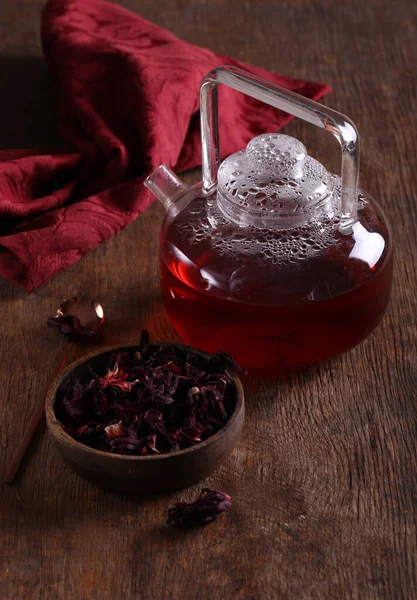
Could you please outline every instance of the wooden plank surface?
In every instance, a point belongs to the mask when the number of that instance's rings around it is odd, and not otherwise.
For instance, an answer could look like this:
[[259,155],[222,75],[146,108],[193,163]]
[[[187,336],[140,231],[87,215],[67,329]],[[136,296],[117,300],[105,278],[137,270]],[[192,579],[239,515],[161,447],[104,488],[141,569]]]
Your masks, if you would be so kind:
[[[391,221],[396,241],[396,270],[392,302],[387,317],[371,337],[347,355],[275,383],[246,378],[247,416],[243,439],[231,457],[205,484],[227,490],[234,498],[233,510],[206,529],[187,533],[168,530],[163,526],[167,509],[174,501],[192,499],[202,486],[154,498],[121,497],[98,490],[73,474],[53,451],[42,425],[15,485],[0,487],[0,597],[8,600],[63,599],[259,599],[270,598],[291,599],[413,599],[417,596],[416,531],[417,448],[416,413],[416,232],[417,226],[416,43],[417,4],[411,0],[349,0],[256,0],[125,0],[121,3],[186,40],[284,74],[329,82],[335,91],[323,102],[353,117],[362,136],[361,184],[381,203]],[[106,309],[106,343],[137,339],[141,327],[148,326],[154,338],[177,338],[165,315],[160,301],[156,254],[162,209],[156,204],[120,234],[30,295],[1,279],[0,283],[1,327],[0,473],[4,472],[38,397],[48,381],[63,341],[43,324],[63,298],[76,293],[98,297]],[[0,6],[0,147],[64,147],[57,134],[54,92],[38,43],[41,0],[3,0]],[[332,171],[339,170],[337,149],[327,136],[306,125],[293,123],[285,130],[301,138]]]

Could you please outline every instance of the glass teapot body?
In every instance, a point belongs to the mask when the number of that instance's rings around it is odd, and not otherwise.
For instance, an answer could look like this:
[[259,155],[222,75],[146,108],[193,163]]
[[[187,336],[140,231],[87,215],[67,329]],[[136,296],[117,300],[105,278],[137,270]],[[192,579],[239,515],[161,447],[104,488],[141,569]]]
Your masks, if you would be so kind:
[[355,189],[354,214],[346,212],[343,200],[343,186],[340,177],[329,175],[320,164],[308,157],[302,144],[288,136],[266,134],[250,142],[247,149],[228,158],[220,166],[215,185],[198,184],[188,189],[163,165],[152,175],[146,183],[164,203],[167,209],[160,237],[160,275],[163,299],[169,318],[181,336],[190,344],[209,351],[222,350],[229,352],[241,365],[251,370],[279,372],[315,363],[345,351],[362,341],[378,324],[388,306],[392,276],[392,250],[388,226],[375,202],[364,192]]
[[241,365],[259,370],[285,370],[314,363],[345,351],[362,341],[375,327],[383,316],[389,301],[392,271],[392,254],[387,227],[378,208],[365,194],[360,193],[359,218],[348,236],[338,230],[339,217],[327,218],[281,230],[257,229],[236,224],[225,218],[217,204],[217,191],[207,198],[196,186],[183,198],[185,206],[176,214],[168,212],[161,231],[160,244],[160,276],[164,304],[171,321],[179,333],[189,344],[211,351],[220,349],[229,352]]

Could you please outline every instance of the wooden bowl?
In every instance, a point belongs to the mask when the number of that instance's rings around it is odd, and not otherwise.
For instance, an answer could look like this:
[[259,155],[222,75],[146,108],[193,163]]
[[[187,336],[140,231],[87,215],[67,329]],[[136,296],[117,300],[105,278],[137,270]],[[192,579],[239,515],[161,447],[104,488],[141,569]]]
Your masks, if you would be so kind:
[[[228,372],[232,385],[235,402],[234,410],[224,427],[211,437],[192,447],[172,453],[147,456],[129,456],[113,454],[93,449],[73,439],[61,426],[55,415],[56,392],[63,382],[76,379],[87,380],[91,377],[89,366],[98,371],[105,368],[112,353],[139,349],[137,345],[119,345],[92,353],[78,360],[65,369],[49,388],[46,400],[46,418],[48,430],[53,444],[64,459],[78,474],[99,486],[116,491],[159,492],[182,488],[193,484],[203,479],[212,473],[230,453],[239,439],[244,421],[244,393],[240,380],[235,374]],[[181,344],[174,344],[181,351],[192,351],[208,358],[208,354]],[[161,344],[150,344],[151,349]]]

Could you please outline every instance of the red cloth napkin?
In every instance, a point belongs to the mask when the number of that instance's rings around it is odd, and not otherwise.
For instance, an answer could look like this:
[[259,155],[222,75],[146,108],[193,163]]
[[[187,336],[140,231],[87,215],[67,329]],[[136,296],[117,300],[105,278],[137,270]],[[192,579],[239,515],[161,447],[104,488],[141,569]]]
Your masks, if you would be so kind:
[[[44,9],[42,25],[43,48],[58,89],[60,129],[62,137],[74,147],[74,152],[64,154],[0,151],[0,275],[28,291],[33,290],[133,221],[154,200],[142,184],[145,177],[162,162],[180,171],[199,165],[201,156],[198,115],[200,82],[207,73],[216,66],[229,64],[241,67],[310,98],[317,99],[331,90],[327,85],[296,80],[244,65],[240,62],[180,40],[170,33],[117,5],[98,0],[51,0]],[[224,156],[244,147],[251,138],[261,133],[280,129],[291,117],[224,87],[220,96],[221,149]]]

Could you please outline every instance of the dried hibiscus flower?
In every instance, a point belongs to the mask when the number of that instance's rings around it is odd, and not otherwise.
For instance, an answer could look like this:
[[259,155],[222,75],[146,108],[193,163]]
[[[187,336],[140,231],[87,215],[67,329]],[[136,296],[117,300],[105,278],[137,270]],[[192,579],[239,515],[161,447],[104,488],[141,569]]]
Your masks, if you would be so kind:
[[53,317],[49,317],[47,320],[47,326],[50,327],[57,328],[61,333],[67,337],[69,341],[74,341],[87,336],[89,338],[97,336],[99,330],[92,329],[82,326],[77,316],[73,315],[65,315],[67,316]]
[[148,332],[144,331],[141,336],[139,351],[130,350],[110,355],[106,367],[90,369],[91,375],[87,381],[70,381],[60,387],[57,394],[56,414],[64,429],[75,439],[91,447],[112,453],[143,456],[174,452],[200,443],[221,429],[232,414],[235,404],[235,398],[226,370],[239,370],[228,354],[217,353],[206,359],[199,354],[185,352],[172,344],[150,345]]
[[103,388],[103,389],[109,386],[113,386],[118,387],[122,390],[127,392],[131,391],[132,387],[135,385],[136,381],[132,382],[125,381],[129,377],[128,373],[120,369],[117,360],[112,370],[108,370],[106,375],[102,378],[98,379]]
[[174,507],[169,509],[167,523],[182,528],[194,527],[204,525],[211,522],[216,519],[218,515],[227,510],[231,507],[231,497],[224,492],[217,490],[212,490],[205,487],[197,499],[193,503],[177,502]]

